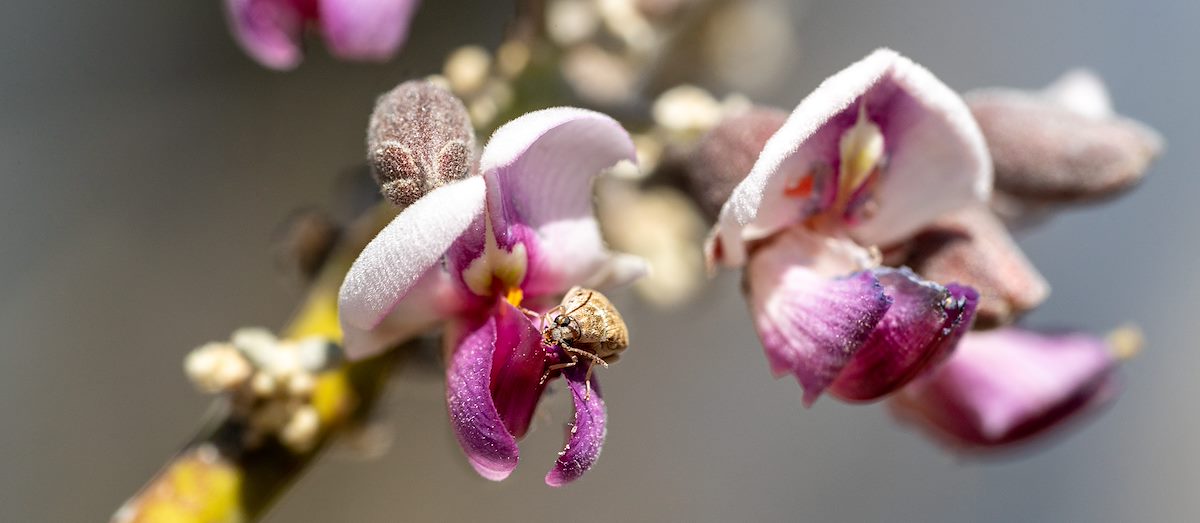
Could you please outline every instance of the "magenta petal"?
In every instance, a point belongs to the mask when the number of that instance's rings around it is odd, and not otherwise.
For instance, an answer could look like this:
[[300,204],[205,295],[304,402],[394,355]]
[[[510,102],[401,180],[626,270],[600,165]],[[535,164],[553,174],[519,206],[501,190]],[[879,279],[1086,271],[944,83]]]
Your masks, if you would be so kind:
[[498,334],[492,361],[491,390],[495,405],[508,430],[517,438],[523,437],[527,431],[538,402],[547,386],[541,381],[547,362],[547,352],[542,343],[541,333],[527,316],[507,302],[501,302],[497,308]]
[[266,67],[283,70],[294,68],[301,61],[302,55],[300,40],[304,28],[305,16],[298,5],[290,0],[226,0],[225,5],[228,18],[234,37],[247,54]]
[[447,371],[447,400],[452,428],[470,463],[485,478],[498,481],[507,477],[517,465],[519,453],[514,433],[523,433],[544,387],[538,384],[543,363],[539,359],[531,380],[531,345],[540,347],[538,333],[527,318],[509,304],[505,303],[479,327],[467,333],[458,344],[451,356]]
[[555,487],[562,486],[579,478],[594,465],[599,456],[606,434],[606,410],[596,379],[592,377],[590,398],[585,399],[587,392],[585,380],[587,370],[585,366],[579,365],[565,370],[564,374],[573,399],[575,415],[567,435],[567,441],[554,466],[545,477],[546,484]]
[[1006,445],[1039,435],[1112,399],[1116,392],[1113,353],[1102,339],[1083,334],[1046,335],[1014,328],[1005,328],[992,331],[969,333],[962,341],[953,355],[941,366],[915,380],[897,394],[892,405],[898,416],[919,426],[954,448],[979,450]]
[[972,288],[955,285],[946,287],[921,279],[909,270],[884,268],[873,271],[894,302],[861,349],[855,355],[830,388],[834,395],[848,401],[868,401],[877,399],[903,386],[930,364],[944,359],[971,325],[979,296]]
[[405,41],[412,16],[419,4],[419,0],[319,0],[321,30],[328,47],[334,55],[344,59],[359,60],[384,61],[391,57]]
[[751,306],[760,339],[775,375],[794,374],[804,390],[804,403],[809,406],[834,380],[868,338],[891,304],[877,278],[870,271],[863,271],[844,278],[828,278],[803,265],[789,264],[788,250],[775,245],[770,245],[763,248],[752,257],[747,276],[749,280]]

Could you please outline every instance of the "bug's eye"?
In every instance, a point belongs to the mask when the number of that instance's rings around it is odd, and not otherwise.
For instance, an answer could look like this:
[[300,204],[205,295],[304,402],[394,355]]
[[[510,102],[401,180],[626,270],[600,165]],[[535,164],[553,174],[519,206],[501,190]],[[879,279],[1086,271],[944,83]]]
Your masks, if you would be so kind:
[[555,323],[559,326],[567,326],[570,322],[570,318],[560,315],[555,318]]

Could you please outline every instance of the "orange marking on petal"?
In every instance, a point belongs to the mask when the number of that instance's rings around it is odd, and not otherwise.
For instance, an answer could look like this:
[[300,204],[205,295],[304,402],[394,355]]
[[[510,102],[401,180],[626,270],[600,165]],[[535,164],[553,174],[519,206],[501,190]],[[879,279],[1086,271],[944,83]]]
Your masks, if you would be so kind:
[[814,182],[814,172],[810,171],[800,179],[791,183],[785,187],[784,192],[785,196],[795,198],[800,198],[807,197],[812,194]]

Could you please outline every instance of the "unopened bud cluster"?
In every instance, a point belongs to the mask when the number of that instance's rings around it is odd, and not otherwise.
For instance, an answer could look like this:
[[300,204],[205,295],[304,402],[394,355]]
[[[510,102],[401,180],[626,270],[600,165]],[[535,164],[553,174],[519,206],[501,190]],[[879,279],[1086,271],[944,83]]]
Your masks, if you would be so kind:
[[334,345],[319,337],[296,340],[280,340],[264,328],[245,328],[234,332],[230,341],[209,343],[192,351],[185,360],[185,371],[193,383],[203,392],[229,394],[234,417],[246,423],[245,444],[251,448],[259,446],[269,437],[274,437],[283,445],[295,452],[307,452],[317,443],[320,427],[320,419],[312,401],[318,373],[330,368],[335,359]]

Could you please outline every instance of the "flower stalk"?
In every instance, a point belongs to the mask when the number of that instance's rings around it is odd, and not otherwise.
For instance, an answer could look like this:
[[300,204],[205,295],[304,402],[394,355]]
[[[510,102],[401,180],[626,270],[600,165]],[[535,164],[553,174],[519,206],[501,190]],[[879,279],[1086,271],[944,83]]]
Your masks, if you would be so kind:
[[[258,443],[245,436],[250,428],[245,419],[231,408],[227,397],[220,398],[194,437],[137,493],[112,516],[112,523],[241,523],[255,521],[262,517],[338,435],[365,419],[379,396],[391,371],[409,351],[401,349],[390,351],[375,357],[342,365],[317,375],[310,400],[318,419],[314,445],[299,452],[273,439]],[[333,252],[312,285],[305,300],[283,333],[285,339],[321,338],[340,343],[342,335],[337,320],[337,290],[343,276],[358,252],[395,212],[387,206],[378,206],[354,224]]]

